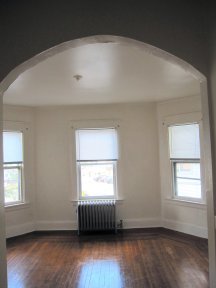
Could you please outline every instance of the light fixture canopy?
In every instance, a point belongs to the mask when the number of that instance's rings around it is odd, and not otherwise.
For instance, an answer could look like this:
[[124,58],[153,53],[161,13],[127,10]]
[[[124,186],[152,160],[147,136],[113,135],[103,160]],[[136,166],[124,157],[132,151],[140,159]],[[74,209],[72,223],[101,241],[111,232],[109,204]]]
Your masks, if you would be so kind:
[[82,77],[82,75],[77,74],[73,76],[78,82]]

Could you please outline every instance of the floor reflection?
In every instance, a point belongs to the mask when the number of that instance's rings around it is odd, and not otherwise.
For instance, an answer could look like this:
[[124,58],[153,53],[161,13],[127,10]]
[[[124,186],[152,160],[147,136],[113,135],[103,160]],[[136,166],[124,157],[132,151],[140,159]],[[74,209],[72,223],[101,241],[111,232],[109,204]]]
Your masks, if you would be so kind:
[[113,260],[93,260],[87,262],[82,265],[80,273],[79,283],[78,287],[81,288],[100,288],[104,287],[109,288],[107,287],[118,288],[123,287],[123,283],[122,279],[121,270],[117,261]]
[[23,283],[22,276],[25,275],[21,273],[23,272],[16,272],[18,273],[13,272],[9,272],[8,275],[8,288],[26,288],[25,284]]

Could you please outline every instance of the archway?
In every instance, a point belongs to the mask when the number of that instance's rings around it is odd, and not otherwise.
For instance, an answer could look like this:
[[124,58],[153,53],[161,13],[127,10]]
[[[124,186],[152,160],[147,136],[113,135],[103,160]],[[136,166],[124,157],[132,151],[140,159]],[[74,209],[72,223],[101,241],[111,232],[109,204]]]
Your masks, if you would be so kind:
[[205,146],[206,172],[206,177],[205,182],[208,205],[208,222],[209,240],[210,279],[214,278],[213,277],[215,265],[215,246],[214,225],[213,200],[212,177],[212,171],[210,142],[209,119],[207,89],[206,77],[198,71],[192,66],[186,62],[160,49],[144,43],[134,40],[127,38],[115,36],[100,35],[98,36],[88,37],[76,40],[68,41],[56,46],[49,49],[34,57],[20,65],[10,72],[6,78],[0,83],[0,93],[2,97],[4,93],[20,74],[25,71],[37,64],[48,58],[66,50],[72,48],[80,46],[87,44],[100,43],[120,43],[124,45],[132,44],[141,49],[143,49],[147,52],[177,65],[194,75],[195,78],[199,80],[200,84],[202,100],[202,107],[203,117]]

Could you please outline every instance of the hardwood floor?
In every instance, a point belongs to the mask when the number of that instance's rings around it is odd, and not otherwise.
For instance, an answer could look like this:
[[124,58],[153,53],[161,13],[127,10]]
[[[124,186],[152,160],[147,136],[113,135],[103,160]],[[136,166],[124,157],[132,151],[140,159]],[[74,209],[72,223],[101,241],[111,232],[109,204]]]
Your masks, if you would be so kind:
[[131,288],[135,287],[140,288],[202,288],[209,287],[208,282],[208,267],[207,240],[202,239],[163,229],[149,229],[141,231],[126,231],[117,235],[108,234],[106,235],[85,235],[78,237],[72,232],[33,233],[7,240],[8,258],[8,274],[9,288],[44,288],[48,287],[57,288],[75,287],[84,288],[99,288],[108,287],[115,288],[124,287]]

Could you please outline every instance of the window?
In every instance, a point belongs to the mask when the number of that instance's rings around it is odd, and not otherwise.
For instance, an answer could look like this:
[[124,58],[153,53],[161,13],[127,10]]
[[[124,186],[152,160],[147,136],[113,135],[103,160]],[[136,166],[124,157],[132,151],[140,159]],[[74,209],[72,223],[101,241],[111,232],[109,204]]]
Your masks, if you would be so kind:
[[172,169],[173,181],[173,186],[174,198],[191,201],[198,202],[202,202],[201,176],[200,157],[200,145],[199,124],[195,123],[193,124],[175,125],[169,127],[169,137],[170,159]]
[[112,128],[108,128],[104,129],[82,129],[76,130],[76,157],[77,163],[78,181],[79,199],[92,199],[111,198],[115,198],[116,192],[116,174],[117,169],[116,168],[118,155],[117,142],[117,133],[116,129]]
[[4,180],[4,191],[5,205],[10,205],[22,203],[24,202],[23,175],[23,136],[22,132],[18,131],[3,131],[3,158]]

